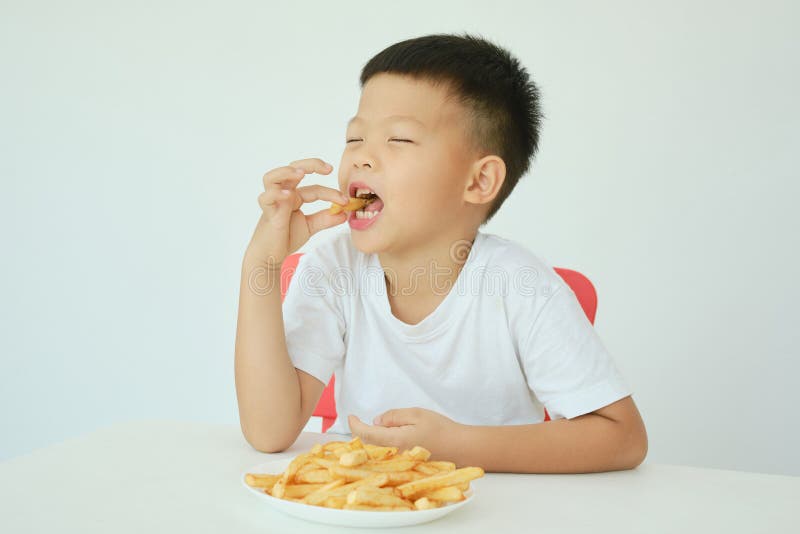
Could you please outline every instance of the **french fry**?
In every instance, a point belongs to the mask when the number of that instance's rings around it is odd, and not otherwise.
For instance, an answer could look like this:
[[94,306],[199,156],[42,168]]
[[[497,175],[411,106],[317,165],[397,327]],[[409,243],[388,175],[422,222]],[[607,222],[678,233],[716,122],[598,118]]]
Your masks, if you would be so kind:
[[283,476],[280,474],[273,475],[271,474],[257,474],[247,473],[245,479],[246,483],[252,487],[267,489],[271,489],[274,484]]
[[366,478],[372,475],[372,471],[362,469],[345,467],[337,464],[331,464],[328,468],[332,476],[343,478],[349,482],[350,482]]
[[325,484],[320,483],[316,484],[298,484],[287,486],[284,492],[284,498],[291,498],[300,500],[309,494],[323,487]]
[[431,500],[426,497],[422,497],[413,502],[416,509],[420,510],[424,510],[436,508],[440,506],[440,503]]
[[360,465],[366,463],[368,459],[368,455],[366,450],[362,448],[346,453],[339,457],[339,462],[341,465],[351,467]]
[[315,483],[328,483],[332,481],[333,477],[328,469],[317,469],[313,470],[309,470],[296,474],[294,481],[297,483],[302,483],[306,484]]
[[367,451],[370,458],[374,460],[382,460],[395,455],[398,451],[397,447],[376,446],[369,444],[365,444],[365,448]]
[[340,459],[336,457],[327,457],[323,458],[313,458],[312,463],[316,464],[317,468],[321,467],[324,468],[329,468],[335,466],[340,465]]
[[332,202],[329,211],[332,214],[337,214],[343,211],[355,211],[362,208],[368,203],[368,199],[364,199],[351,197],[347,205],[343,206]]
[[421,463],[412,468],[416,471],[429,476],[432,475],[439,474],[440,470],[435,467],[428,465],[425,463]]
[[347,446],[347,442],[339,441],[332,441],[325,443],[322,447],[323,451],[331,451],[338,447],[344,446],[346,447]]
[[431,452],[424,448],[420,446],[415,446],[408,452],[408,456],[416,460],[427,461],[431,455]]
[[[361,486],[372,485],[377,487],[386,483],[388,477],[385,475],[377,475],[346,484],[340,485],[337,487],[321,489],[313,495],[310,494],[302,501],[308,504],[317,505],[324,502],[329,497],[346,497],[349,492]],[[342,478],[337,480],[343,481]]]
[[425,478],[424,474],[413,471],[406,471],[404,472],[388,472],[389,480],[386,485],[395,487],[409,482]]
[[331,495],[338,496],[345,496],[351,491],[362,486],[370,486],[377,489],[383,490],[387,492],[394,493],[394,488],[388,487],[382,487],[388,482],[388,476],[384,474],[378,474],[373,476],[349,483],[330,491]]
[[404,499],[395,495],[373,490],[366,486],[362,486],[350,492],[347,496],[347,504],[366,504],[374,506],[401,506],[411,508],[413,507]]
[[295,475],[296,477],[303,473],[310,471],[314,471],[319,469],[321,467],[312,460],[300,467]]
[[456,468],[456,464],[452,462],[446,461],[426,461],[426,465],[432,466],[441,471],[454,471]]
[[[413,469],[419,462],[415,460],[401,458],[397,459],[376,461],[370,461],[366,467],[369,469],[382,472],[392,472],[407,471]],[[366,466],[360,466],[363,468]]]
[[414,470],[429,475],[433,475],[442,472],[447,472],[455,470],[456,466],[453,462],[439,461],[428,461],[415,466]]
[[463,493],[459,488],[452,486],[447,486],[424,493],[423,496],[435,501],[450,502],[457,502],[465,499]]
[[453,471],[427,477],[404,484],[400,485],[398,488],[403,497],[415,500],[418,494],[423,492],[469,481],[483,476],[484,472],[482,468],[478,467],[466,467]]
[[345,510],[353,510],[376,511],[408,511],[413,509],[413,508],[402,506],[375,506],[359,504],[345,504],[344,507]]
[[286,483],[282,477],[275,483],[270,492],[273,497],[280,498],[285,498]]
[[336,496],[330,496],[324,501],[323,505],[324,507],[340,509],[344,508],[346,501],[346,497]]
[[318,504],[325,501],[330,495],[329,491],[345,484],[344,479],[338,479],[326,484],[325,484],[318,489],[307,494],[301,501],[310,504]]
[[335,457],[340,458],[345,454],[351,452],[350,448],[346,446],[341,446],[336,448],[333,452]]
[[315,457],[310,453],[299,454],[294,460],[293,458],[282,477],[282,481],[285,485],[292,482],[296,474],[301,467],[310,461]]
[[360,437],[357,436],[347,443],[352,451],[364,449],[364,445]]
[[[373,474],[373,471],[365,469],[349,468],[338,465],[332,465],[329,469],[333,477],[341,477],[349,481],[353,481],[365,478]],[[385,473],[388,477],[388,481],[385,485],[396,486],[426,477],[422,474],[414,471],[386,471]]]

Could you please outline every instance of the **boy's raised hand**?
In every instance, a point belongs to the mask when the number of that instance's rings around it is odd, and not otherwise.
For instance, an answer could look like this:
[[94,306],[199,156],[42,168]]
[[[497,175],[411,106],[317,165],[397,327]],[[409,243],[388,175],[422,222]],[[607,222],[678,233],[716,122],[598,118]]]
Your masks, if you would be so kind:
[[278,167],[267,172],[263,178],[264,192],[259,195],[258,202],[262,209],[262,214],[247,249],[246,255],[270,268],[280,268],[285,258],[301,247],[316,232],[342,223],[347,220],[347,213],[331,214],[327,208],[306,216],[299,208],[305,203],[321,200],[347,205],[349,198],[337,189],[319,185],[297,186],[307,173],[329,174],[333,169],[331,165],[318,158],[309,158],[291,162],[288,166]]
[[422,408],[415,407],[388,410],[374,419],[373,425],[365,424],[355,415],[348,415],[348,421],[353,436],[357,436],[367,443],[384,446],[394,446],[401,450],[410,449],[417,445],[424,447],[432,452],[432,459],[447,459],[453,446],[453,439],[461,425],[454,421],[436,412]]

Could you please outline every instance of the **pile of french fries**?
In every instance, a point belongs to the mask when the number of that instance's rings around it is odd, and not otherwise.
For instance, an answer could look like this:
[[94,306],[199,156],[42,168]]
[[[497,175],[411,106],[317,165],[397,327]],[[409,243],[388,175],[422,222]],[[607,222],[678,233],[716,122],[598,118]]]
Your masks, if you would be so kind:
[[444,461],[428,461],[432,453],[419,445],[399,453],[397,448],[365,444],[357,437],[348,442],[336,441],[315,445],[310,452],[297,455],[282,474],[246,473],[245,483],[274,497],[310,505],[349,510],[392,511],[407,511],[432,509],[465,499],[464,492],[469,489],[471,480],[482,477],[485,473],[481,467],[467,467],[456,469],[455,463]]

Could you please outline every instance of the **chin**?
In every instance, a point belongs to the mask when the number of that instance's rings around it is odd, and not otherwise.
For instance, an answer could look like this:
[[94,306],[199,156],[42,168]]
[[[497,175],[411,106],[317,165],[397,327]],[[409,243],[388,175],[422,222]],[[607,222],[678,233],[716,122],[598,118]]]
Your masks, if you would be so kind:
[[355,248],[364,254],[369,254],[383,252],[386,248],[385,243],[380,238],[380,236],[374,235],[366,235],[360,232],[355,231],[351,229],[350,236],[351,242]]

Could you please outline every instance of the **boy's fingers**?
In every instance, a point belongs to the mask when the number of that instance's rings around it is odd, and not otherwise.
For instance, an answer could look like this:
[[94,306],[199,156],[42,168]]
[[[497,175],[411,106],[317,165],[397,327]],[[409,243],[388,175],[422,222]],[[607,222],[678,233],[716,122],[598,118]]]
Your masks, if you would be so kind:
[[385,446],[393,446],[400,447],[402,440],[401,435],[398,433],[399,429],[393,428],[387,428],[380,426],[371,426],[364,423],[356,416],[352,414],[348,416],[348,422],[354,436],[360,437],[363,441],[374,445]]
[[314,172],[322,174],[329,174],[332,170],[332,166],[320,159],[316,158],[308,158],[310,159],[298,160],[293,162],[289,165],[276,168],[269,171],[263,177],[264,190],[279,188],[293,189],[304,178],[306,174]]
[[285,182],[297,182],[303,178],[306,170],[297,168],[293,166],[282,166],[268,171],[263,177],[263,183],[265,190],[267,190],[279,186]]
[[[264,193],[259,195],[258,202],[265,214],[271,218],[277,216],[282,220],[289,216],[292,211],[299,210],[303,203],[319,200],[327,200],[345,206],[349,200],[338,190],[318,185],[313,185],[301,188],[297,187],[299,183],[307,173],[316,172],[322,174],[331,173],[333,166],[318,158],[309,158],[294,161],[289,165],[278,167],[267,172],[263,177]],[[311,233],[339,224],[347,220],[347,216],[333,215],[326,216],[320,212],[313,215],[309,223],[309,229]]]
[[277,213],[282,211],[288,214],[297,208],[292,207],[297,196],[293,195],[292,187],[281,186],[273,186],[258,195],[258,203],[262,210],[270,217],[274,216]]
[[282,194],[282,188],[271,188],[259,194],[258,198],[258,202],[262,209],[268,206],[274,206],[277,202],[288,198],[288,195]]
[[327,174],[332,171],[332,165],[331,165],[319,158],[308,158],[306,159],[296,160],[290,163],[291,166],[300,168],[309,173],[314,172],[322,174]]
[[297,201],[295,204],[294,209],[298,209],[302,203],[312,202],[319,200],[325,200],[337,203],[341,205],[346,205],[349,201],[340,191],[321,185],[310,185],[297,188],[296,190],[299,195],[302,202],[298,203]]
[[399,426],[413,424],[418,420],[415,410],[410,408],[402,408],[398,409],[391,409],[381,415],[379,424],[383,426]]
[[279,210],[282,200],[285,204],[287,196],[285,195],[281,195],[279,188],[272,188],[258,195],[258,203],[264,214],[271,220]]

